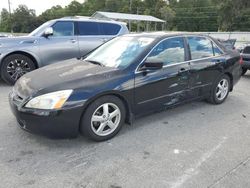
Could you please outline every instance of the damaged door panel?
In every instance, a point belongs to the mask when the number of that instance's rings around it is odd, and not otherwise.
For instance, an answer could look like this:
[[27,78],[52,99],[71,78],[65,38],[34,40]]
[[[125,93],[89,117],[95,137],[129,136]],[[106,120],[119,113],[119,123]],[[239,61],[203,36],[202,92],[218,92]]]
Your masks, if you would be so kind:
[[221,74],[220,71],[219,65],[220,67],[224,60],[220,57],[221,53],[216,44],[213,44],[211,40],[207,39],[206,37],[194,36],[189,36],[191,37],[187,37],[187,39],[190,51],[190,81],[189,85],[190,89],[190,95],[193,95],[193,97],[200,97],[204,95],[209,95],[211,88],[215,78],[216,78]]
[[[156,46],[150,53],[147,58],[147,61],[154,62],[163,62],[163,68],[159,70],[143,71],[138,72],[135,76],[135,96],[136,108],[143,113],[143,111],[147,111],[165,107],[166,106],[175,104],[180,102],[186,99],[188,89],[189,77],[189,68],[190,70],[189,62],[186,62],[185,42],[183,37],[176,37],[164,40],[158,44]],[[143,64],[140,66],[143,67]]]

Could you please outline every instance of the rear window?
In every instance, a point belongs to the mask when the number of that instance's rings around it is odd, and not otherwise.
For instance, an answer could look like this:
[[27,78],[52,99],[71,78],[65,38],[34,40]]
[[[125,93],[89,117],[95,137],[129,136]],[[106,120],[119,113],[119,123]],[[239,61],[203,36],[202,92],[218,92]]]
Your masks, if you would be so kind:
[[213,44],[214,54],[216,56],[223,54],[223,53],[218,47],[215,43],[211,43]]
[[245,47],[245,49],[243,51],[243,53],[248,54],[250,54],[250,46],[249,46]]
[[79,35],[100,35],[100,33],[98,23],[94,22],[78,22],[78,27]]
[[211,41],[203,37],[188,37],[188,41],[191,53],[191,56],[193,60],[198,59],[200,59],[214,56],[213,47]]
[[102,35],[117,35],[119,32],[121,28],[121,26],[116,24],[108,23],[100,23],[101,36]]

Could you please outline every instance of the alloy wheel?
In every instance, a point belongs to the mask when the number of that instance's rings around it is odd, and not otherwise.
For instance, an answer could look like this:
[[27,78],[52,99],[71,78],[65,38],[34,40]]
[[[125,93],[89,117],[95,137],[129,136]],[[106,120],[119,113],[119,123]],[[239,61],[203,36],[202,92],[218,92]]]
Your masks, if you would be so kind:
[[219,101],[220,101],[224,100],[228,93],[229,89],[229,83],[227,79],[222,79],[218,84],[216,90],[216,96]]
[[16,81],[17,80],[22,76],[31,70],[29,64],[25,60],[19,59],[15,59],[11,61],[10,61],[7,66],[7,72],[10,76],[12,79]]
[[121,120],[121,112],[117,105],[116,105],[112,103],[105,103],[98,107],[93,114],[91,120],[91,127],[94,133],[99,136],[106,136],[114,132],[119,125],[119,124]]

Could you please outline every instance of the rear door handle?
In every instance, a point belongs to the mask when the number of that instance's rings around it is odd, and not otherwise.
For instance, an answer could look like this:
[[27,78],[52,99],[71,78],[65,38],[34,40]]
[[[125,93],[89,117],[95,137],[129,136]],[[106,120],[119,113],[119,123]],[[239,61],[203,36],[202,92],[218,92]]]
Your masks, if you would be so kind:
[[215,64],[217,64],[225,62],[221,59],[215,59],[211,61]]
[[180,68],[178,72],[181,73],[185,72],[187,70],[184,68]]

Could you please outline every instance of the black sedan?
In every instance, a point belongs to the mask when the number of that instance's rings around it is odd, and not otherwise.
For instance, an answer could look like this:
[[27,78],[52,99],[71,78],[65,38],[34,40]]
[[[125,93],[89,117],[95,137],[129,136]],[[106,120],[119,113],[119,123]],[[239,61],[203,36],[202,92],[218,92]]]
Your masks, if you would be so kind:
[[15,85],[9,96],[10,106],[20,125],[24,130],[52,137],[76,137],[79,132],[96,141],[102,141],[112,138],[118,133],[125,121],[131,123],[135,117],[151,112],[162,110],[192,100],[205,99],[214,104],[222,104],[239,79],[241,74],[240,54],[236,52],[226,49],[218,41],[207,36],[185,33],[174,34],[168,33],[150,33],[148,34],[137,34],[127,35],[113,39],[100,47],[83,60],[72,60],[51,65],[24,75]]

